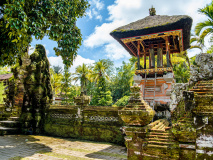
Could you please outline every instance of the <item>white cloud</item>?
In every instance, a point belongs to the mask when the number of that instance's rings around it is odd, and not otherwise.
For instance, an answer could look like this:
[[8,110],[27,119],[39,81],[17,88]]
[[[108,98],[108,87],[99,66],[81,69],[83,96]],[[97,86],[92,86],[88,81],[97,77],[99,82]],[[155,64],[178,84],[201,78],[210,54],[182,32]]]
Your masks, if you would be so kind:
[[[88,64],[92,64],[96,61],[89,59],[83,58],[83,57],[79,55],[78,54],[76,58],[73,63],[73,64],[70,68],[70,72],[74,73],[75,72],[75,68],[78,66],[84,64],[82,63]],[[61,56],[56,57],[50,56],[52,57],[48,57],[49,61],[52,67],[53,66],[59,66],[63,68],[64,68],[63,60],[62,60]]]
[[105,52],[108,53],[107,56],[108,57],[114,60],[117,60],[123,58],[130,58],[130,56],[121,45],[117,42],[113,43],[110,43],[105,45]]
[[89,2],[92,8],[95,8],[100,11],[101,10],[104,8],[104,4],[103,1],[99,0],[90,0]]
[[87,17],[88,15],[89,19],[92,19],[93,15],[92,17],[92,13],[91,10],[88,10],[87,13]]
[[29,56],[30,55],[35,51],[35,47],[34,46],[30,46],[28,52]]
[[102,15],[101,17],[100,11],[104,8],[104,4],[103,1],[99,0],[91,0],[89,1],[90,7],[90,8],[87,12],[87,14],[89,18],[90,19],[94,18],[101,21],[102,19]]
[[[128,54],[127,51],[121,51],[121,45],[115,43],[116,40],[112,38],[109,34],[110,32],[119,27],[143,18],[149,15],[149,9],[153,4],[156,9],[156,15],[188,15],[193,18],[193,22],[192,31],[193,31],[196,24],[201,21],[205,20],[206,18],[205,16],[198,13],[198,8],[203,8],[206,4],[211,2],[211,0],[200,0],[195,2],[194,0],[169,0],[171,1],[165,0],[149,0],[151,1],[143,0],[136,0],[132,1],[128,0],[116,0],[113,5],[107,7],[109,13],[109,17],[107,19],[109,22],[95,27],[95,31],[85,39],[84,45],[91,48],[96,47],[103,46],[108,57],[115,58],[115,54],[116,54],[117,58],[123,58],[123,56]],[[117,55],[115,52],[119,52]]]

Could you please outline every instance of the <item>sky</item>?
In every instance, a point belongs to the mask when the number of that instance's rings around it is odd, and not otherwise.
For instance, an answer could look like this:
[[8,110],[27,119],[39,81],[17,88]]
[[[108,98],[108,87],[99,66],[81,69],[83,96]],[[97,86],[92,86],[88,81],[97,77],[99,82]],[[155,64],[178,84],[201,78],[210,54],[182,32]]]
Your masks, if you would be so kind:
[[[90,4],[90,8],[86,10],[86,15],[77,21],[77,25],[81,30],[82,35],[83,39],[83,43],[78,51],[78,55],[70,69],[70,71],[74,73],[77,66],[84,63],[88,64],[92,64],[102,59],[108,58],[114,61],[115,67],[118,67],[122,65],[122,61],[128,62],[131,57],[127,51],[114,39],[109,35],[110,32],[119,27],[144,18],[149,15],[149,9],[152,5],[156,10],[156,15],[187,15],[193,18],[193,22],[191,32],[194,33],[194,29],[196,24],[205,20],[207,20],[207,17],[199,13],[198,14],[198,9],[204,7],[212,1],[210,0],[88,0]],[[48,39],[48,37],[45,37],[41,40],[33,40],[31,44],[32,48],[29,52],[33,52],[33,47],[37,44],[42,44],[45,46],[48,58],[52,66],[59,66],[63,67],[63,62],[60,56],[58,58],[55,54],[53,48],[57,46],[57,43],[53,41]],[[201,52],[197,49],[193,49],[189,51],[189,57],[191,57]],[[206,47],[209,47],[210,45],[206,39]]]

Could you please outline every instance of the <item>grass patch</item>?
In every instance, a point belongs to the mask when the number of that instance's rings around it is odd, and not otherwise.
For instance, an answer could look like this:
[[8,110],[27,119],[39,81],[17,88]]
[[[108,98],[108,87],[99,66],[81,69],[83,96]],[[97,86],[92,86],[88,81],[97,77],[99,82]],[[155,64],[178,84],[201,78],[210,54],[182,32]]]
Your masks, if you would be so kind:
[[106,152],[96,151],[86,150],[84,149],[74,148],[60,147],[62,146],[58,147],[59,148],[66,149],[74,151],[82,152],[90,154],[96,154],[100,155],[109,156],[117,158],[127,158],[127,156],[119,154]]
[[61,158],[69,160],[89,160],[87,158],[83,158],[72,156],[62,154],[50,152],[48,153],[43,153],[46,155],[54,157]]
[[27,158],[23,158],[23,157],[18,156],[16,157],[9,158],[9,160],[29,160]]

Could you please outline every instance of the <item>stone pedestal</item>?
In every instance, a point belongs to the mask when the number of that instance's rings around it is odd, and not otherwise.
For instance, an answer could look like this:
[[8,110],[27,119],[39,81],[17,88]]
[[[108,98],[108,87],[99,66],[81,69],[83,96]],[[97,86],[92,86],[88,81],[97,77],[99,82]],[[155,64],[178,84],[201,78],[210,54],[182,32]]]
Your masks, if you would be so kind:
[[145,143],[144,138],[146,137],[148,130],[148,126],[147,126],[152,120],[154,116],[155,112],[144,100],[142,100],[140,93],[140,87],[136,84],[130,88],[131,92],[131,97],[130,97],[128,105],[121,110],[117,111],[122,120],[125,122],[126,126],[123,127],[123,131],[126,135],[125,139],[125,143],[128,150],[128,159],[137,159],[138,156],[140,156],[142,149],[144,141]]

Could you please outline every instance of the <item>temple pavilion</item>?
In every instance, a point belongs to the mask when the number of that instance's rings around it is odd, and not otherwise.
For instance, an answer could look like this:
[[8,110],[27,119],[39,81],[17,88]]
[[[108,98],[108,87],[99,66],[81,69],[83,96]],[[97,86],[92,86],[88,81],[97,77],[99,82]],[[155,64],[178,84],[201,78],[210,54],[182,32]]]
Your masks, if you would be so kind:
[[190,32],[192,23],[192,19],[188,16],[184,15],[169,16],[165,15],[156,15],[155,7],[148,10],[150,15],[144,18],[126,25],[120,27],[112,31],[110,35],[118,41],[130,54],[138,59],[137,65],[137,69],[135,72],[134,81],[141,86],[141,92],[143,99],[147,102],[157,110],[164,110],[169,107],[172,83],[175,83],[174,75],[173,73],[171,57],[172,57],[174,53],[179,53],[186,50],[190,47]]

